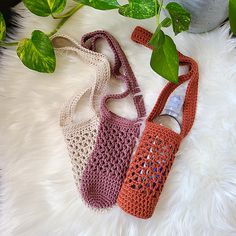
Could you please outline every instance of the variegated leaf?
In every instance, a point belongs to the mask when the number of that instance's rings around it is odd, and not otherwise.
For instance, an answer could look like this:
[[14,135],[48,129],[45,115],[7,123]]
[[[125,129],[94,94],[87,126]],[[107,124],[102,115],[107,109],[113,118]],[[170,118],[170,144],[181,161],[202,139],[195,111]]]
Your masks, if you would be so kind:
[[191,17],[190,13],[184,8],[182,6],[175,2],[169,2],[171,3],[167,4],[166,8],[168,11],[172,20],[172,25],[176,36],[180,32],[188,30],[190,25]]
[[125,6],[120,7],[119,12],[121,15],[132,18],[139,19],[143,19],[150,18],[156,15],[156,11],[157,11],[159,7],[158,2],[157,0],[144,0],[146,1],[140,0],[129,0],[129,4],[123,5]]
[[76,0],[76,2],[83,3],[81,4],[87,5],[96,9],[102,10],[106,10],[115,9],[120,7],[119,2],[118,4],[117,0]]
[[33,31],[31,39],[27,39],[27,38],[20,41],[17,48],[17,54],[19,58],[20,58],[24,65],[33,70],[35,70],[39,72],[43,72],[50,73],[54,72],[56,64],[56,60],[54,50],[51,42],[48,36],[42,32],[38,30],[34,30],[36,31]]
[[5,21],[1,12],[0,13],[0,39],[2,42],[5,38],[6,34],[6,26]]
[[28,9],[33,13],[36,15],[41,16],[47,16],[51,14],[58,13],[62,12],[64,9],[66,4],[66,0],[23,0],[23,2]]

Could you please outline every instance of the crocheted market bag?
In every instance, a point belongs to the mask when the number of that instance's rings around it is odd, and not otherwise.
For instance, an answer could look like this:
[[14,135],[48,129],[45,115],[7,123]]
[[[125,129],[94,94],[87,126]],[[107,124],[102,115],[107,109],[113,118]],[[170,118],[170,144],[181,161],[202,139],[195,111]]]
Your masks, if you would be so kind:
[[[52,38],[52,42],[57,51],[65,53],[70,52],[74,53],[86,63],[92,66],[96,70],[95,79],[89,87],[77,93],[66,102],[61,112],[60,122],[71,161],[73,173],[76,185],[79,188],[81,177],[85,167],[94,147],[98,131],[100,115],[100,105],[101,99],[105,94],[107,83],[110,77],[110,66],[108,61],[105,56],[99,53],[93,52],[83,47],[70,37],[65,35],[57,35]],[[77,105],[85,95],[89,95],[89,98],[83,106],[89,107],[86,115],[87,119],[79,122],[74,119]]]
[[[108,33],[104,31],[96,31],[85,35],[82,39],[82,45],[86,46],[92,50],[96,50],[96,44],[99,39],[103,39],[107,41],[115,56],[115,62],[112,68],[112,72],[116,79],[122,80],[126,85],[126,91],[120,94],[114,94],[105,96],[102,101],[101,106],[101,117],[99,129],[95,147],[83,174],[81,184],[81,194],[86,203],[93,208],[99,209],[108,208],[114,205],[116,202],[119,191],[129,165],[132,153],[140,133],[141,119],[146,115],[143,98],[140,94],[140,89],[132,70],[123,51],[117,41]],[[108,109],[107,105],[108,101],[124,98],[131,95],[137,112],[137,118],[132,120],[119,116]],[[89,47],[86,43],[90,43]]]
[[[131,163],[117,200],[118,205],[126,212],[137,217],[145,219],[151,217],[153,213],[174,160],[176,154],[182,140],[189,132],[194,122],[196,110],[198,89],[198,67],[196,62],[192,59],[181,54],[178,55],[181,63],[189,66],[189,72],[185,75],[180,75],[178,84],[168,83],[162,91],[152,111],[146,121],[146,125],[139,144]],[[183,113],[182,126],[180,134],[177,133],[168,128],[154,122],[154,119],[160,115],[170,94],[179,86],[189,80],[186,92],[183,108]],[[132,39],[139,43],[146,45],[152,34],[143,29],[138,28],[134,33]]]

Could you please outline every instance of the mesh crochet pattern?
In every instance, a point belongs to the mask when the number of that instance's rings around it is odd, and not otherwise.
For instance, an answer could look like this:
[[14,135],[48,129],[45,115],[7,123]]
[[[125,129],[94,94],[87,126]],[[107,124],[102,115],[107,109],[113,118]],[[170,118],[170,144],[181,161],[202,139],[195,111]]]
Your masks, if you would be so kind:
[[[154,211],[165,182],[172,166],[176,154],[182,140],[189,132],[194,122],[196,110],[198,89],[198,79],[199,77],[197,64],[194,60],[179,53],[179,60],[181,64],[189,65],[189,72],[186,74],[179,77],[179,84],[168,83],[162,91],[152,111],[146,121],[146,126],[135,154],[129,168],[125,179],[119,194],[117,202],[120,207],[126,212],[137,217],[145,219],[151,217]],[[153,120],[160,115],[170,94],[179,86],[189,79],[183,107],[183,116],[181,132],[179,134],[161,125],[154,123]],[[151,33],[140,27],[135,29],[132,38],[133,40],[146,46],[151,37]]]
[[[105,94],[106,87],[108,80],[110,77],[110,66],[108,61],[105,56],[99,53],[93,52],[81,46],[73,39],[65,35],[57,35],[52,38],[52,42],[57,52],[67,53],[68,52],[73,52],[85,62],[94,67],[96,72],[95,79],[91,86],[83,91],[77,93],[66,102],[61,112],[60,122],[71,161],[74,178],[78,189],[80,184],[82,174],[94,147],[98,131],[100,115],[99,108],[101,99]],[[88,93],[90,97],[87,105],[91,108],[88,114],[89,119],[85,121],[79,122],[74,121],[74,117],[77,105],[81,98]]]
[[[138,137],[140,132],[141,120],[146,114],[142,95],[140,95],[140,90],[135,77],[125,55],[117,41],[108,33],[104,31],[96,31],[85,35],[82,39],[82,45],[86,46],[92,50],[96,50],[96,44],[99,39],[105,39],[111,48],[115,56],[115,63],[112,67],[112,72],[116,79],[122,80],[126,85],[126,91],[120,94],[113,94],[105,96],[102,100],[101,105],[101,118],[95,148],[83,173],[81,184],[81,194],[86,203],[91,207],[97,209],[109,208],[115,204],[123,181],[130,162],[131,156]],[[132,97],[138,114],[136,119],[130,120],[119,116],[108,110],[107,105],[108,100],[119,99],[125,98],[130,95]],[[90,46],[86,44],[90,42]]]

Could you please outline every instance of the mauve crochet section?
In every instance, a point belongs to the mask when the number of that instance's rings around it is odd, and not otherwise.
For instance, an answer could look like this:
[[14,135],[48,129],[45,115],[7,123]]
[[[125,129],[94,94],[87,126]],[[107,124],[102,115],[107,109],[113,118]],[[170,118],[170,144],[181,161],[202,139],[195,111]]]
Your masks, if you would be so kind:
[[[81,183],[81,194],[86,203],[93,208],[99,209],[112,207],[116,202],[118,195],[120,189],[130,162],[131,156],[136,143],[139,136],[141,123],[142,119],[146,114],[143,98],[139,87],[133,72],[124,53],[115,39],[108,33],[104,31],[96,31],[85,35],[82,39],[82,45],[87,47],[92,50],[96,50],[96,44],[99,39],[105,39],[111,48],[115,56],[115,63],[112,67],[112,74],[118,79],[123,81],[126,85],[126,91],[120,94],[114,94],[105,96],[102,101],[101,106],[101,119],[99,127],[98,134],[94,150],[84,171]],[[124,97],[131,96],[137,111],[137,119],[131,120],[121,117],[108,110],[107,105],[108,100],[119,99],[126,98]]]

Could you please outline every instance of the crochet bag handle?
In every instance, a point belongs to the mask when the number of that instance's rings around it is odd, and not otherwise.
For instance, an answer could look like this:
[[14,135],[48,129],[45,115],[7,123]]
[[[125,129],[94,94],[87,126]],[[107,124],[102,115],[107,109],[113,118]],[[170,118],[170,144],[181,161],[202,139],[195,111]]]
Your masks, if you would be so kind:
[[[99,39],[103,39],[107,41],[110,47],[114,54],[115,60],[114,65],[111,65],[111,69],[112,73],[116,78],[124,81],[128,89],[122,94],[110,95],[104,97],[102,105],[106,111],[105,101],[112,98],[116,99],[120,99],[125,97],[131,94],[133,98],[134,104],[137,110],[138,118],[143,118],[146,114],[146,112],[144,103],[143,96],[139,94],[141,91],[138,85],[137,81],[128,61],[124,53],[116,39],[112,35],[107,32],[102,30],[98,30],[84,35],[81,40],[81,45],[93,51],[97,51],[96,44]],[[90,45],[87,44],[88,41],[90,41]],[[122,74],[121,69],[123,72]]]
[[[179,76],[179,80],[178,84],[170,83],[170,82],[165,86],[160,95],[152,111],[147,119],[149,121],[153,121],[154,118],[160,115],[171,93],[179,86],[188,80],[190,80],[186,91],[185,100],[183,106],[183,115],[182,126],[180,135],[182,139],[187,135],[191,128],[193,124],[195,118],[197,102],[198,88],[198,81],[199,77],[198,66],[196,62],[191,58],[185,56],[179,52],[178,53],[179,57],[179,61],[181,65],[189,65],[189,70],[187,74]],[[132,34],[131,39],[137,43],[141,44],[151,49],[153,48],[148,44],[153,34],[143,28],[138,26],[135,29]]]
[[105,86],[106,82],[110,77],[110,66],[108,61],[103,54],[91,51],[83,47],[75,40],[66,35],[56,35],[51,38],[53,44],[56,50],[60,52],[70,52],[68,51],[74,52],[84,61],[90,65],[95,66],[96,72],[96,79],[92,86],[82,92],[76,94],[70,99],[66,102],[63,109],[61,113],[60,125],[63,126],[73,122],[73,115],[75,114],[76,106],[79,100],[88,92],[90,92],[90,96],[89,103],[90,106],[98,117],[98,113],[96,107],[96,98],[105,92]]

